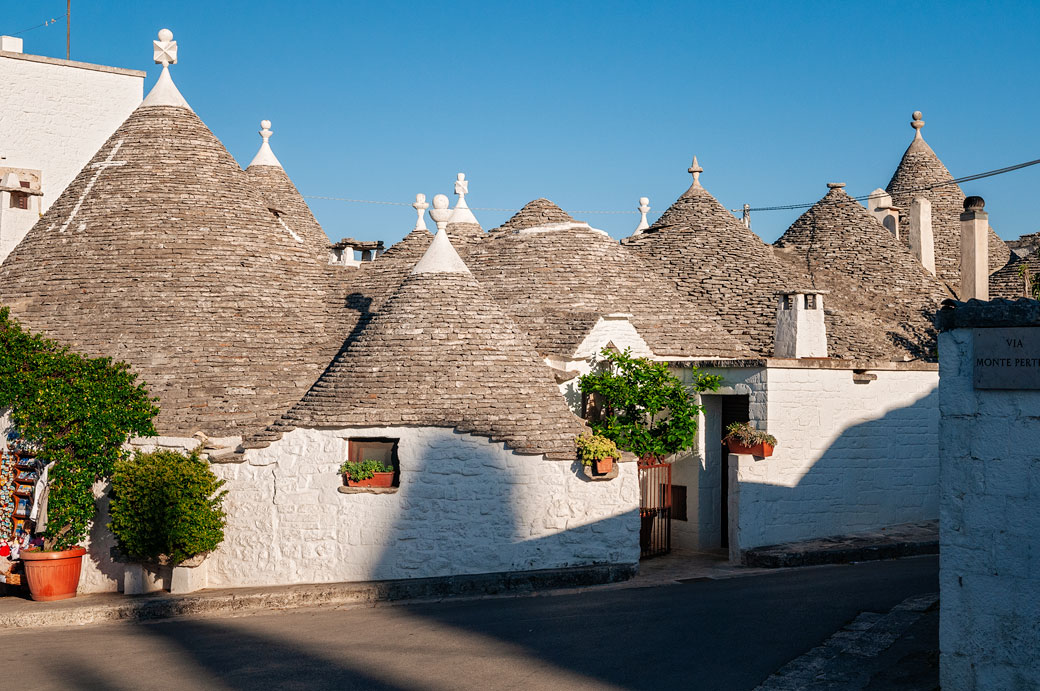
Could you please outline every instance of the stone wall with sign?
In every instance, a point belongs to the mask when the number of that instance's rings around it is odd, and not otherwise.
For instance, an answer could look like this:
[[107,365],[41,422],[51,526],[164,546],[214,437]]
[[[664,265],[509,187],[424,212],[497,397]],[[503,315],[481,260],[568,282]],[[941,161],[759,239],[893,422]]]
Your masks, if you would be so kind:
[[955,303],[940,314],[939,358],[940,362],[941,550],[940,575],[941,597],[940,642],[942,688],[949,691],[972,689],[1040,689],[1040,439],[1040,302],[1024,300],[1000,301]]

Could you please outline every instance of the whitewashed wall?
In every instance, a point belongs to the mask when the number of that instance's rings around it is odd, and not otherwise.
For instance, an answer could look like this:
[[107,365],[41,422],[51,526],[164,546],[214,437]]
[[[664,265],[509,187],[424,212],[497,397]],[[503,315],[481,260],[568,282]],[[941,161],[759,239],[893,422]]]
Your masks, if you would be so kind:
[[[730,516],[739,549],[866,530],[901,523],[938,518],[938,414],[935,371],[871,370],[878,378],[868,383],[854,383],[852,370],[840,369],[770,367],[705,370],[722,375],[727,386],[718,393],[749,394],[751,421],[780,440],[772,458],[757,460],[743,455],[729,494],[738,501]],[[713,429],[703,423],[697,453],[678,461],[673,469],[673,483],[688,485],[688,510],[691,517],[707,511],[701,505],[711,500],[721,468],[711,466],[728,462],[709,454],[717,439],[709,436]],[[679,546],[694,548],[718,546],[717,526],[701,521],[673,524]],[[688,370],[677,368],[676,374],[688,377]],[[713,504],[709,510],[717,516],[718,507]]]
[[[218,587],[411,578],[569,567],[604,563],[631,564],[638,562],[638,488],[635,463],[622,464],[620,477],[608,482],[586,481],[575,462],[548,461],[539,456],[519,455],[487,439],[443,428],[396,428],[388,429],[321,430],[297,429],[266,449],[248,452],[248,463],[212,466],[228,484],[226,543],[209,559],[209,587]],[[346,437],[399,437],[400,491],[394,494],[342,494],[338,467],[346,456]]]
[[995,689],[1031,691],[1040,688],[1040,431],[1040,391],[974,390],[971,329],[959,329],[940,334],[940,445],[942,457],[940,539],[940,639],[942,688],[951,691]]
[[[107,139],[140,103],[143,96],[144,73],[35,56],[4,53],[0,58],[0,155],[5,155],[4,166],[42,170],[43,212],[47,209]],[[0,262],[32,226],[33,218],[21,224],[5,224],[0,239]]]

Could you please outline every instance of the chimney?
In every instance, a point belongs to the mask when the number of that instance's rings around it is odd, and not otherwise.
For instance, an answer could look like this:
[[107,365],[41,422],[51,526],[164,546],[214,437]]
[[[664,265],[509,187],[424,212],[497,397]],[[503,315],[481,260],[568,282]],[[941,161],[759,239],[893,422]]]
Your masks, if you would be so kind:
[[879,223],[883,223],[885,214],[881,209],[892,206],[893,201],[890,195],[886,193],[883,189],[877,188],[871,193],[866,201],[866,205],[867,211],[877,219]]
[[911,201],[909,216],[909,239],[911,250],[926,270],[935,276],[934,239],[932,227],[931,202],[923,197],[916,197]]
[[882,224],[896,239],[900,239],[899,230],[899,214],[900,208],[890,205],[877,208],[877,211],[880,216],[880,220]]
[[779,294],[774,347],[774,356],[778,358],[827,358],[827,343],[823,304],[823,297],[828,291],[811,289],[784,292]]
[[964,200],[964,213],[960,214],[961,237],[961,262],[960,271],[961,275],[959,297],[963,301],[974,299],[988,301],[988,215],[984,210],[984,199],[977,196],[970,196]]
[[23,53],[23,41],[21,38],[4,35],[0,37],[0,51],[19,53]]

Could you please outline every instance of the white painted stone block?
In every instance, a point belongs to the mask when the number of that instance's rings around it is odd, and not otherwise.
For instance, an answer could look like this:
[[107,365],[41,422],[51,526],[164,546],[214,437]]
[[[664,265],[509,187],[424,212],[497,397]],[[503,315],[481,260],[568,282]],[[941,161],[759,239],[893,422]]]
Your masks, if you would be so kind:
[[170,590],[171,594],[184,594],[193,592],[204,589],[208,587],[208,560],[195,567],[177,566],[172,569],[171,587]]
[[139,563],[129,563],[124,565],[123,580],[123,594],[128,595],[139,595],[163,590],[163,579],[158,570],[152,570]]

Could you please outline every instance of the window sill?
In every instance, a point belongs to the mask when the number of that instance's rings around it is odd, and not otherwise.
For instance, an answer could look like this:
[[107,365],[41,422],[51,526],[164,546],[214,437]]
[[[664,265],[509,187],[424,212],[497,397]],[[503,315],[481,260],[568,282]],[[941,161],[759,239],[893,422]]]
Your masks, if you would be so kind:
[[398,487],[381,488],[373,487],[360,487],[340,486],[338,488],[338,492],[346,494],[390,494],[397,493],[400,488]]

